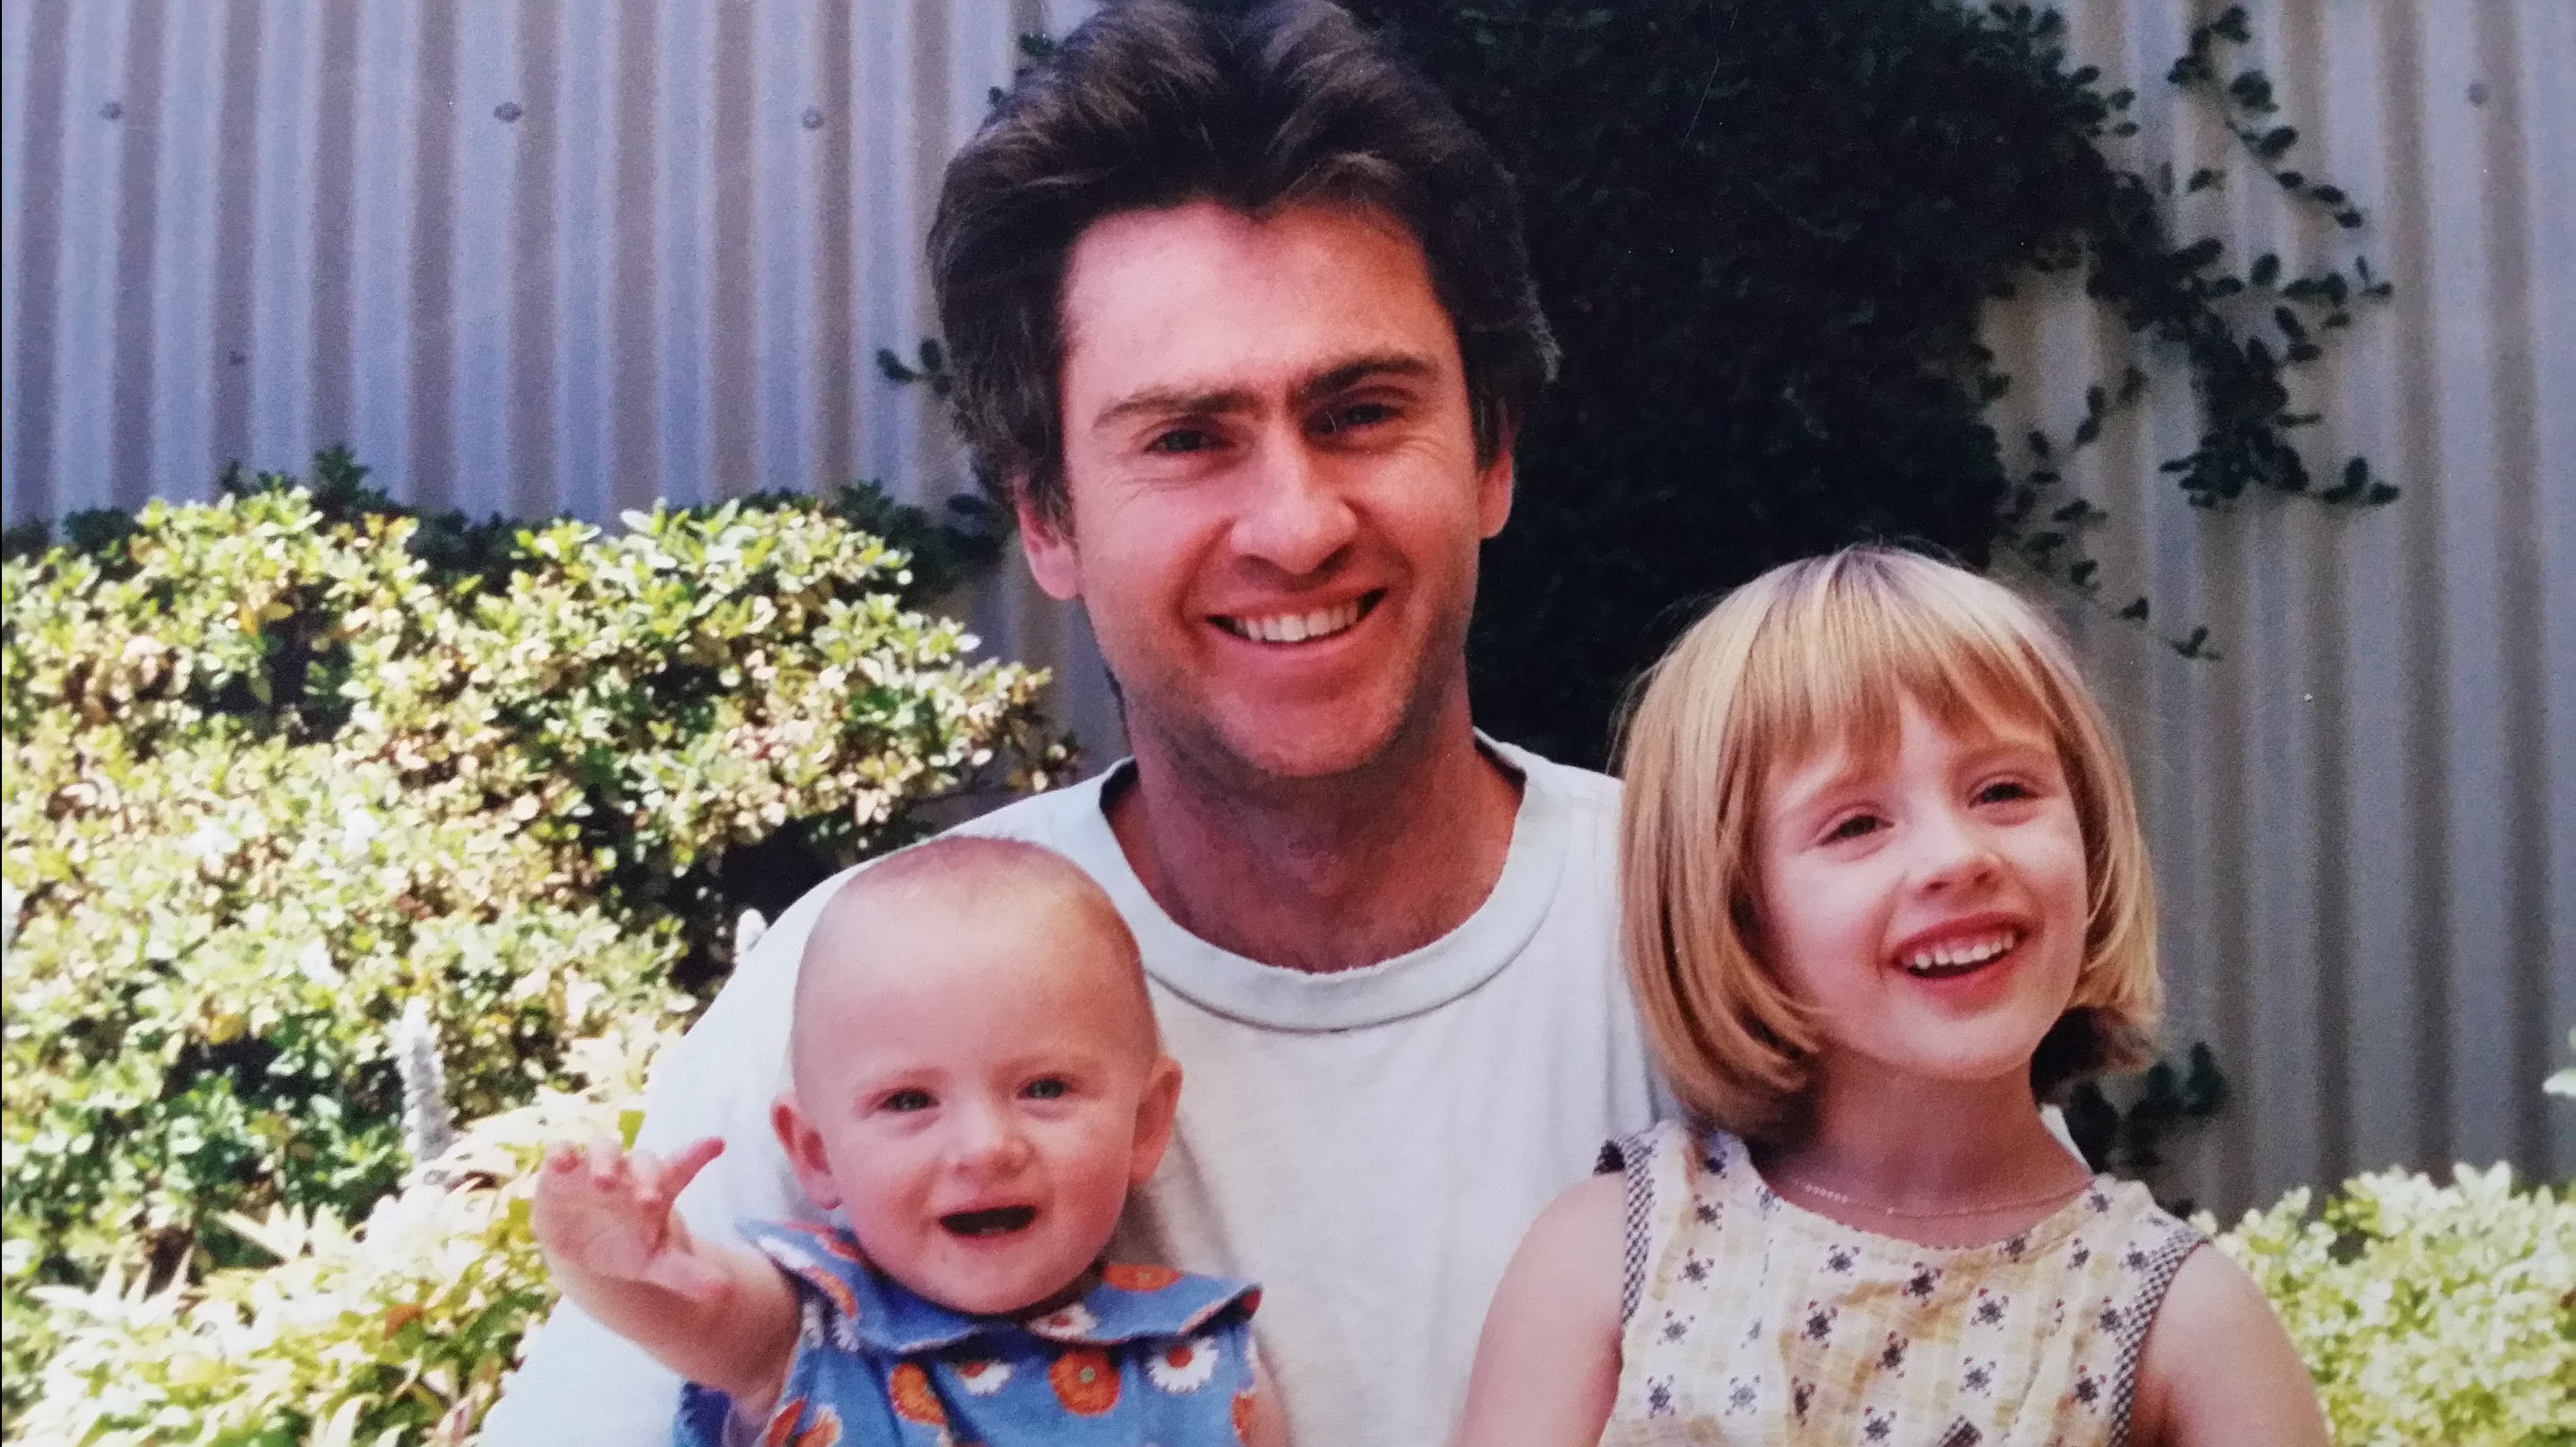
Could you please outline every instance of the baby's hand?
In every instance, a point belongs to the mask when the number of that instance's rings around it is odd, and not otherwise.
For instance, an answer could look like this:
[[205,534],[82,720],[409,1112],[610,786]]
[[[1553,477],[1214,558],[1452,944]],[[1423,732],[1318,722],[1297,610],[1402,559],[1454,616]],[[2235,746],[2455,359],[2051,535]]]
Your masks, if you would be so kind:
[[644,1151],[628,1153],[613,1139],[602,1138],[586,1151],[567,1144],[551,1145],[539,1172],[531,1211],[535,1239],[559,1271],[570,1270],[605,1279],[646,1283],[698,1302],[712,1302],[728,1289],[729,1277],[698,1256],[684,1226],[671,1208],[679,1192],[724,1148],[721,1139],[710,1137],[693,1143],[665,1162]]

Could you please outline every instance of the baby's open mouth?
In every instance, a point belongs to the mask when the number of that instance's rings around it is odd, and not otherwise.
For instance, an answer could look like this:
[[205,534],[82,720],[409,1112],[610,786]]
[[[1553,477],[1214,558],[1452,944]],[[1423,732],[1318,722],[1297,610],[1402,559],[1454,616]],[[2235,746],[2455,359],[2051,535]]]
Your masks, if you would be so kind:
[[1027,1206],[1008,1206],[950,1213],[939,1218],[941,1226],[952,1234],[973,1238],[1005,1235],[1025,1229],[1033,1222],[1036,1213],[1035,1208]]

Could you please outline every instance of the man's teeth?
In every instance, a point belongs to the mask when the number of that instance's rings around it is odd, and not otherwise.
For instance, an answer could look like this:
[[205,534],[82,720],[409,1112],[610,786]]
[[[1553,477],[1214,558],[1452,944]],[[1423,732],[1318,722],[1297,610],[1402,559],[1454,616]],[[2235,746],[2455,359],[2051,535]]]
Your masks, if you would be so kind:
[[1262,642],[1295,643],[1329,636],[1348,629],[1358,621],[1364,611],[1361,600],[1355,599],[1339,606],[1302,613],[1249,617],[1218,617],[1219,625],[1239,636]]
[[1965,968],[1985,963],[2006,953],[2020,941],[2018,931],[2000,931],[1992,935],[1942,943],[1910,954],[1899,961],[1902,968],[1918,975]]

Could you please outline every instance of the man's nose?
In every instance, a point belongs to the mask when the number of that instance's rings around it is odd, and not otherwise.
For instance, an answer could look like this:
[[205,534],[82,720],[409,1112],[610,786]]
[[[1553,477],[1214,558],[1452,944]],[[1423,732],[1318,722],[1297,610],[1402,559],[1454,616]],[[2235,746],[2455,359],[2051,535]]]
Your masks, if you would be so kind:
[[1357,531],[1357,516],[1340,491],[1331,472],[1301,432],[1286,428],[1260,436],[1248,461],[1244,501],[1233,528],[1232,541],[1237,553],[1266,563],[1291,576],[1306,576],[1322,570],[1349,545]]

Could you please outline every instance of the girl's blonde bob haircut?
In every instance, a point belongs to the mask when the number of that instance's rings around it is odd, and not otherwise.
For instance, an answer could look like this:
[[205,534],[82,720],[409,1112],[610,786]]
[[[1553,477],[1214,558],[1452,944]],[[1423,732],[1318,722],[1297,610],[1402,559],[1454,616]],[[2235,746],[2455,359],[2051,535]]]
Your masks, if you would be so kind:
[[2089,911],[2081,969],[2069,1009],[2039,1046],[2032,1065],[2033,1090],[2044,1099],[2079,1076],[2144,1066],[2160,1004],[2151,880],[2129,775],[2061,637],[2033,606],[2001,585],[1961,569],[1889,547],[1860,547],[1775,568],[1729,595],[1683,635],[1643,681],[1624,731],[1620,942],[1651,1045],[1682,1103],[1703,1119],[1755,1140],[1794,1136],[1808,1114],[1816,1024],[1759,959],[1757,844],[1767,781],[1837,748],[1867,760],[1892,752],[1907,699],[1950,731],[1974,735],[1998,717],[2030,722],[2054,739],[2083,833]]

